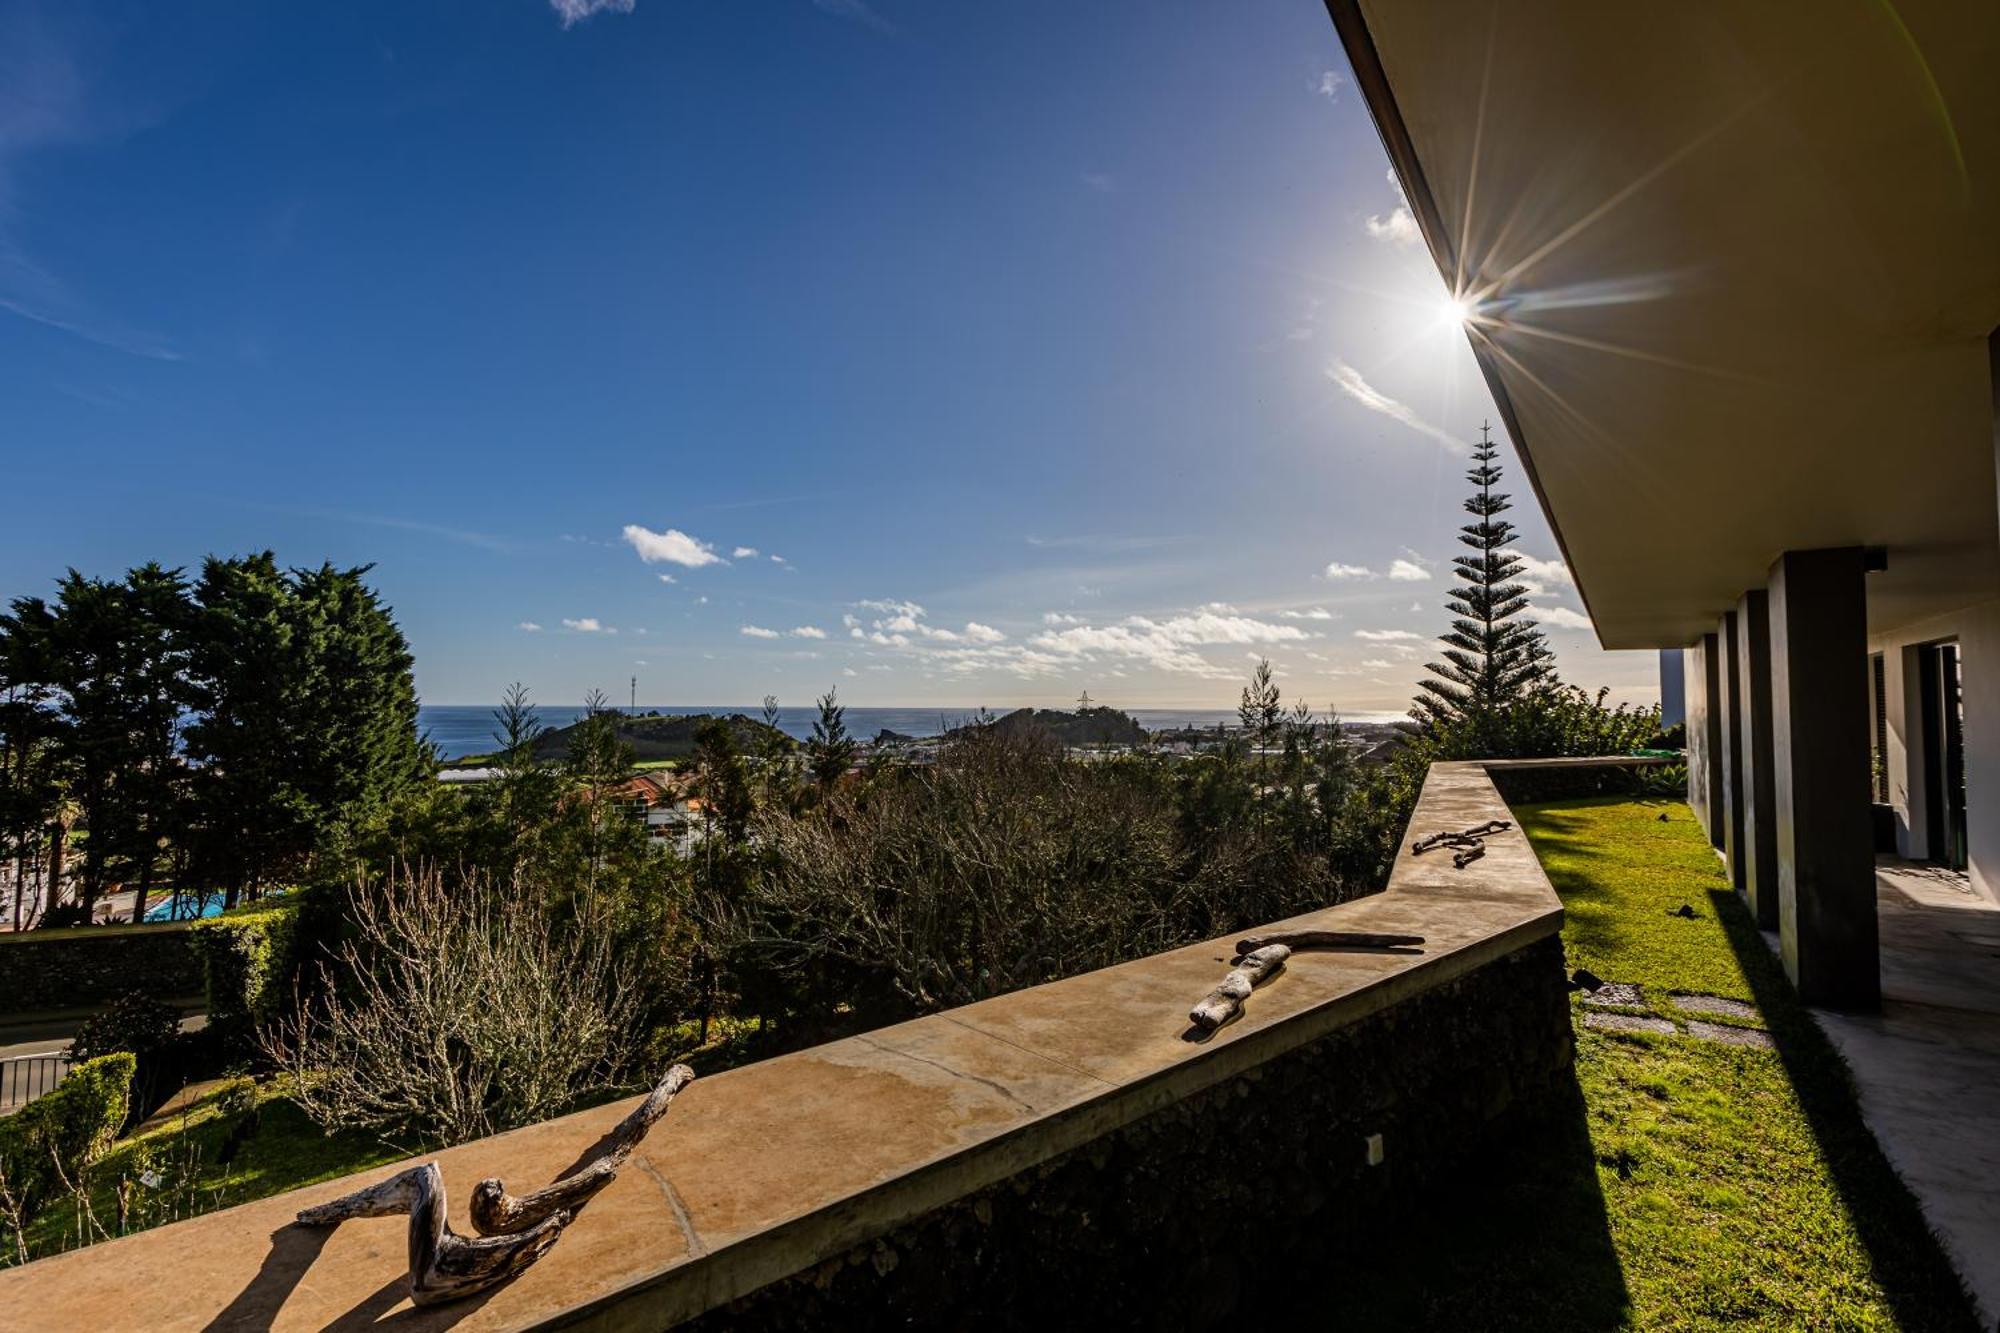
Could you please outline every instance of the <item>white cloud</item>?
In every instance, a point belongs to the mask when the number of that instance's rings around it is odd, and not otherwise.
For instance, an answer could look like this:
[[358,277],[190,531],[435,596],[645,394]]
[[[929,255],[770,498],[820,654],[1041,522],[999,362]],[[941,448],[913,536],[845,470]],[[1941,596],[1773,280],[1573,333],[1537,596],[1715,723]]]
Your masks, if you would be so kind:
[[740,545],[733,548],[732,557],[736,559],[747,559],[757,557],[760,553],[756,547]]
[[1044,613],[1042,618],[1045,625],[1052,626],[1072,625],[1082,623],[1082,618],[1071,614],[1062,612],[1051,611]]
[[1386,215],[1369,215],[1363,223],[1370,237],[1401,247],[1415,246],[1421,239],[1421,233],[1409,208],[1399,205]]
[[1324,577],[1330,580],[1364,580],[1378,577],[1375,571],[1365,566],[1331,562],[1325,567]]
[[802,625],[795,628],[790,632],[796,637],[819,640],[824,640],[828,636],[823,629],[808,625]]
[[661,573],[657,576],[661,582],[668,584],[676,584],[678,581],[675,576],[668,573]]
[[636,0],[549,0],[551,7],[561,19],[562,26],[566,29],[599,13],[603,12],[629,14],[635,11]]
[[692,569],[724,562],[714,553],[712,545],[671,528],[661,532],[654,532],[640,525],[628,524],[622,530],[623,538],[646,563],[672,562]]
[[1421,613],[1424,609],[1422,601],[1413,601],[1408,608],[1409,612],[1414,613]]
[[701,595],[696,598],[696,605],[707,605],[709,601],[708,595]]
[[1306,610],[1286,609],[1279,612],[1280,616],[1284,618],[1298,620],[1329,621],[1337,618],[1335,614],[1323,607],[1314,607]]
[[1387,630],[1354,630],[1354,637],[1365,641],[1378,642],[1421,641],[1423,636],[1411,631],[1396,629]]
[[1385,415],[1419,433],[1424,434],[1456,450],[1460,448],[1460,442],[1447,432],[1423,420],[1413,409],[1369,385],[1358,370],[1337,359],[1324,372],[1343,392],[1369,410]]
[[964,631],[965,638],[977,644],[991,644],[1003,641],[1006,637],[1004,633],[990,626],[977,622],[967,622]]
[[853,604],[859,608],[877,611],[889,615],[920,617],[926,614],[924,607],[913,602],[888,599],[863,599]]
[[742,625],[739,632],[744,636],[761,639],[776,639],[780,637],[778,631],[771,629],[754,625]]
[[1403,247],[1414,246],[1421,241],[1421,232],[1410,209],[1400,181],[1392,167],[1385,171],[1385,176],[1398,202],[1387,215],[1370,215],[1364,223],[1370,237]]
[[1559,628],[1585,630],[1594,629],[1593,623],[1586,614],[1564,607],[1533,607],[1531,613],[1540,624]]
[[561,623],[566,628],[574,632],[587,633],[603,632],[604,628],[600,621],[594,617],[585,617],[581,618],[564,618]]
[[790,563],[781,555],[774,553],[769,555],[769,560],[780,565],[787,565]]
[[847,677],[857,677],[858,673],[851,667],[843,668],[842,674]]
[[1574,587],[1574,578],[1564,561],[1553,559],[1543,559],[1515,551],[1515,558],[1519,561],[1521,574],[1531,595],[1541,593],[1550,588]]
[[1381,670],[1392,669],[1395,664],[1387,659],[1374,658],[1362,660],[1361,666],[1368,669]]
[[1113,177],[1107,173],[1097,172],[1086,172],[1081,174],[1080,179],[1084,185],[1094,191],[1101,193],[1112,193],[1116,187],[1116,183]]
[[517,626],[518,629],[528,632],[540,632],[543,627],[538,623],[531,621],[522,621]]
[[1386,576],[1393,581],[1427,581],[1432,577],[1429,570],[1412,560],[1399,558],[1392,563]]
[[1334,70],[1327,70],[1322,72],[1317,88],[1318,95],[1336,101],[1340,90],[1348,82],[1345,76]]

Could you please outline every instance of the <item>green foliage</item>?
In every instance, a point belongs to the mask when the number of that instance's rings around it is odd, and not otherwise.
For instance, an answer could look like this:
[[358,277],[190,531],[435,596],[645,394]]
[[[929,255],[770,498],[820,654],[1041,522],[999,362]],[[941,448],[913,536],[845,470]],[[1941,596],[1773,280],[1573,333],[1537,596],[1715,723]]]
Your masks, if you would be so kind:
[[206,980],[210,1023],[235,1037],[248,1035],[255,1027],[271,1019],[289,999],[300,959],[296,947],[302,900],[289,899],[255,911],[228,914],[195,923],[189,933],[190,943],[201,959]]
[[179,1033],[179,1014],[176,1009],[144,992],[130,992],[82,1023],[69,1047],[69,1057],[73,1062],[121,1051],[142,1054],[158,1051],[171,1044]]
[[844,708],[837,703],[837,690],[831,689],[817,700],[819,715],[806,746],[808,767],[823,790],[830,790],[837,781],[849,771],[858,746],[845,727]]
[[232,905],[241,893],[308,876],[316,858],[346,851],[360,830],[384,817],[400,792],[428,774],[433,762],[417,735],[412,660],[402,634],[363,578],[368,568],[280,571],[270,552],[242,559],[208,559],[197,587],[193,657],[199,715],[187,732],[187,752],[198,762],[200,819],[194,844],[196,874],[223,886]]
[[1550,676],[1551,653],[1536,623],[1522,615],[1528,608],[1528,586],[1519,582],[1521,559],[1506,549],[1518,536],[1511,522],[1498,516],[1510,508],[1509,496],[1492,491],[1501,474],[1488,428],[1484,427],[1467,479],[1478,489],[1463,505],[1476,521],[1461,528],[1460,542],[1472,552],[1454,558],[1461,584],[1451,589],[1445,605],[1454,617],[1441,661],[1427,664],[1432,677],[1420,681],[1422,692],[1412,706],[1417,717],[1430,726],[1465,729],[1477,733],[1492,725],[1520,699],[1538,690]]
[[23,1222],[38,1214],[57,1194],[85,1184],[87,1171],[111,1144],[126,1117],[136,1058],[127,1051],[92,1058],[74,1066],[58,1086],[0,1122],[0,1176]]

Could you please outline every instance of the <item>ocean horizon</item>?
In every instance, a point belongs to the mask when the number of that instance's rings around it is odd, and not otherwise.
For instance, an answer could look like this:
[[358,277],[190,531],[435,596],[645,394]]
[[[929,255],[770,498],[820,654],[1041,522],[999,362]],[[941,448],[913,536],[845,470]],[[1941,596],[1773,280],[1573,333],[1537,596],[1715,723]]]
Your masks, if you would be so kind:
[[[494,751],[496,726],[492,704],[419,706],[418,727],[446,760]],[[973,719],[977,707],[849,707],[844,711],[849,731],[860,739],[872,739],[883,729],[914,737],[933,737]],[[1235,723],[1234,708],[1201,709],[1122,709],[1147,731]],[[761,704],[728,705],[642,705],[619,712],[681,715],[741,713],[754,718],[761,716]],[[816,706],[780,706],[776,726],[794,739],[806,739],[819,715]],[[537,705],[536,712],[542,725],[559,728],[570,725],[585,714],[581,705]],[[1342,722],[1381,722],[1401,719],[1403,713],[1341,713]],[[996,716],[1012,711],[1012,707],[988,708]]]

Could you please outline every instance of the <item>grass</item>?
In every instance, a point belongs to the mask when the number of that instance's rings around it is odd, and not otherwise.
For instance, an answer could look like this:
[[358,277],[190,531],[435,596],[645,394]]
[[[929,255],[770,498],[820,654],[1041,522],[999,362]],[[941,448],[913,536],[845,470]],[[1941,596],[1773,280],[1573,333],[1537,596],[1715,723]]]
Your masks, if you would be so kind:
[[[155,1115],[158,1123],[120,1139],[91,1169],[88,1209],[67,1201],[52,1205],[27,1226],[24,1238],[33,1259],[364,1170],[411,1155],[370,1132],[355,1130],[327,1135],[286,1096],[282,1078],[256,1086],[254,1117],[228,1106],[225,1086],[215,1086],[172,1115]],[[687,1059],[709,1074],[770,1055],[778,1042],[777,1028],[727,1016],[714,1019],[706,1046],[699,1044],[699,1024],[689,1022],[657,1033],[651,1065]],[[634,1088],[608,1088],[582,1101],[577,1109],[630,1094]],[[122,1233],[118,1219],[119,1182],[129,1182],[128,1211]],[[0,1230],[0,1269],[15,1261],[14,1243]],[[147,1187],[140,1179],[149,1172],[159,1183]]]
[[[155,1127],[126,1136],[92,1167],[89,1209],[67,1202],[54,1204],[28,1224],[25,1237],[31,1256],[39,1258],[119,1234],[118,1195],[120,1181],[129,1182],[129,1209],[124,1231],[134,1231],[274,1194],[397,1159],[403,1155],[363,1132],[324,1135],[274,1083],[257,1088],[254,1115],[224,1108],[223,1088],[214,1089]],[[156,1184],[142,1183],[149,1172]]]
[[1678,802],[1607,798],[1517,806],[1517,815],[1566,907],[1564,938],[1570,966],[1643,987],[1642,1012],[1677,1020],[1730,1021],[1679,1009],[1674,993],[1715,995],[1754,1004],[1778,1049],[1741,1048],[1690,1037],[1586,1029],[1580,995],[1574,998],[1577,1088],[1560,1112],[1427,1209],[1407,1252],[1356,1278],[1368,1293],[1350,1326],[1572,1329],[1976,1329],[1970,1306],[1914,1202],[1863,1125],[1845,1066],[1793,994],[1688,809]]

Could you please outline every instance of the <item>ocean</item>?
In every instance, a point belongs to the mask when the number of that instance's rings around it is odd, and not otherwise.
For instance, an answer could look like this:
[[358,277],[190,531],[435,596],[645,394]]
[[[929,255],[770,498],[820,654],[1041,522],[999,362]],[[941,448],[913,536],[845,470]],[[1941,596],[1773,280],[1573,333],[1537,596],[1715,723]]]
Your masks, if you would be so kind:
[[[447,760],[495,749],[493,708],[487,705],[426,705],[419,708],[419,727]],[[959,708],[912,708],[848,707],[845,720],[851,734],[870,740],[883,728],[914,737],[933,736],[969,720],[973,710]],[[1189,726],[1208,727],[1237,720],[1234,709],[1190,710],[1132,708],[1124,710],[1145,729],[1158,730]],[[742,713],[755,719],[762,714],[759,704],[704,706],[639,706],[637,713],[652,711],[673,715]],[[777,726],[797,739],[807,739],[818,714],[815,706],[780,707]],[[584,710],[577,706],[538,706],[537,713],[543,726],[565,727],[583,716]],[[1012,710],[994,707],[995,716]]]

